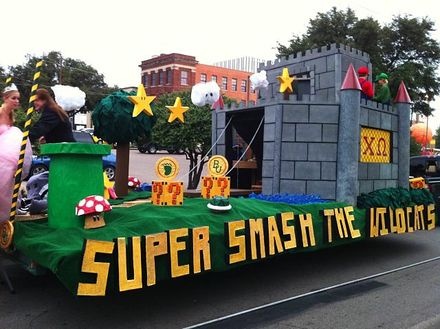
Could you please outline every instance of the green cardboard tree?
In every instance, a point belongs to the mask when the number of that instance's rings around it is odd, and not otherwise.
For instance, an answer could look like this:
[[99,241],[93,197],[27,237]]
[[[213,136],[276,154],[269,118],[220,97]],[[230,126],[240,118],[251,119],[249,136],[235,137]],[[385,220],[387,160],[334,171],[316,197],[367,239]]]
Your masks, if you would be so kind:
[[130,148],[130,142],[134,142],[143,137],[149,136],[155,121],[155,117],[150,117],[142,113],[136,117],[133,117],[133,104],[127,97],[135,94],[122,91],[117,91],[102,99],[95,108],[92,114],[95,135],[101,138],[111,144],[116,144],[116,164],[115,191],[118,196],[126,196],[128,191],[129,156]]

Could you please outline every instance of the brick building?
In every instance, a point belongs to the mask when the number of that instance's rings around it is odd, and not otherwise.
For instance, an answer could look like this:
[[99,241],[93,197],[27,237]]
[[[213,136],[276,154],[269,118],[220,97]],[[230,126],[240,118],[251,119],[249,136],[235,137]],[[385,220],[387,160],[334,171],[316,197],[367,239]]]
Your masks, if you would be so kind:
[[163,54],[144,61],[140,64],[142,78],[142,82],[146,88],[148,95],[159,95],[165,93],[188,90],[195,84],[201,82],[216,81],[221,89],[223,95],[236,100],[237,102],[254,104],[258,96],[250,89],[249,76],[253,73],[198,63],[195,57],[176,53],[170,54]]

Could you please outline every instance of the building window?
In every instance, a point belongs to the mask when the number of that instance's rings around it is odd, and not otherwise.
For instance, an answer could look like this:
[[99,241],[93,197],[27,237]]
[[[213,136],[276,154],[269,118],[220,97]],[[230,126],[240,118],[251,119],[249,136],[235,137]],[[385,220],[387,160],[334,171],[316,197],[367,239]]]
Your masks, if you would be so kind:
[[216,75],[212,75],[211,80],[215,82],[217,82],[217,76]]
[[170,70],[167,70],[167,84],[172,84],[172,70],[168,69]]
[[188,72],[186,71],[181,71],[181,85],[188,85]]
[[227,77],[222,77],[222,88],[223,90],[227,90]]
[[231,87],[232,91],[237,91],[237,79],[233,78],[231,80]]
[[164,71],[160,71],[159,74],[159,85],[164,85],[165,83],[165,73]]
[[142,76],[142,82],[144,86],[148,86],[148,79],[149,81],[148,77],[149,78],[148,74],[146,74]]
[[157,84],[157,73],[153,72],[152,74],[151,72],[151,86],[156,86]]
[[241,92],[246,92],[247,90],[247,82],[246,80],[242,80],[241,83]]
[[202,82],[206,82],[207,80],[207,75],[205,73],[201,73],[200,76],[200,81]]

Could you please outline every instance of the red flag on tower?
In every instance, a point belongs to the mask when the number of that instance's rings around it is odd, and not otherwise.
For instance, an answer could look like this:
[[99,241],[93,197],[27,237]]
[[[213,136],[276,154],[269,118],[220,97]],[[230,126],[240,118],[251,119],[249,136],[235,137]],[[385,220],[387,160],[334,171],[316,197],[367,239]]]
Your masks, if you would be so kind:
[[212,107],[210,108],[213,110],[222,109],[224,108],[224,104],[223,97],[224,96],[220,95],[217,101],[213,103]]

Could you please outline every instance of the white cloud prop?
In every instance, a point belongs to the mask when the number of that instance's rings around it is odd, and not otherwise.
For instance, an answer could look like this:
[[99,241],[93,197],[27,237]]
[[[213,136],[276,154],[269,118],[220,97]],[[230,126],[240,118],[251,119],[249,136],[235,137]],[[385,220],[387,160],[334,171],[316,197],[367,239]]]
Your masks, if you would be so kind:
[[199,106],[203,106],[207,104],[211,105],[215,103],[219,99],[220,95],[220,89],[216,82],[212,81],[206,83],[202,82],[197,84],[192,87],[191,96],[191,100],[194,105]]
[[255,73],[250,76],[250,80],[252,89],[254,90],[262,88],[266,89],[268,86],[268,82],[266,72],[267,71],[263,70],[261,72]]
[[74,87],[66,85],[56,85],[51,88],[54,93],[56,102],[66,111],[71,111],[79,109],[85,105],[86,94],[81,90],[77,87]]

